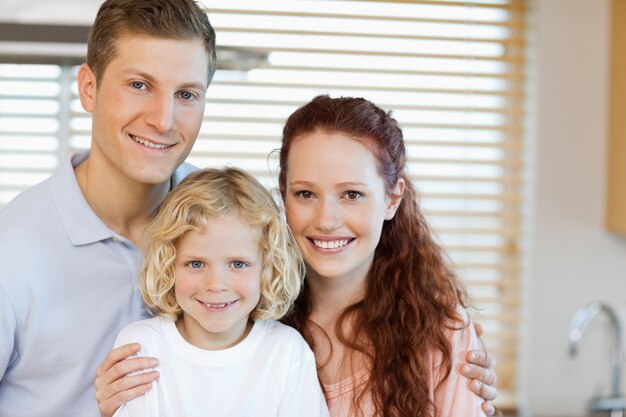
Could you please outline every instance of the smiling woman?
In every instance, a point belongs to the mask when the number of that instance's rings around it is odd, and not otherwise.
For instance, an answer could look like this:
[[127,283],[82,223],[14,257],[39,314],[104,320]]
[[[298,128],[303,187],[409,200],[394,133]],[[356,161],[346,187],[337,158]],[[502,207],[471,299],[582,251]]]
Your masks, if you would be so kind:
[[[276,161],[266,157],[278,144],[284,119],[296,108],[320,93],[366,97],[387,110],[392,108],[405,133],[409,170],[421,189],[421,204],[441,244],[446,248],[480,311],[479,320],[486,329],[485,343],[498,359],[498,406],[515,407],[517,400],[517,348],[519,340],[520,247],[523,167],[521,163],[523,148],[522,134],[524,67],[524,0],[444,1],[282,1],[204,0],[217,33],[223,58],[229,50],[244,52],[238,56],[252,56],[251,63],[219,69],[207,92],[204,122],[188,160],[200,167],[230,164],[248,169],[268,187],[276,186]],[[68,152],[90,146],[91,119],[78,102],[75,66],[0,64],[0,207],[23,189],[46,178]],[[152,140],[141,132],[133,133],[144,140]]]

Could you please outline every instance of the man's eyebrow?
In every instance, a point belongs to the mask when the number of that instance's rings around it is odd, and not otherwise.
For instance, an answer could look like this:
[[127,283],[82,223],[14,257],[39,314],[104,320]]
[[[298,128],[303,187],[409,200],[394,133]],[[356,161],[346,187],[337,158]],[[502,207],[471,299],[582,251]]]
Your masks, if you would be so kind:
[[[141,78],[145,79],[153,84],[155,82],[155,78],[151,75],[145,72],[135,68],[130,67],[122,70],[122,74],[129,75],[137,76]],[[208,88],[201,82],[187,82],[182,84],[179,88],[187,89],[188,88],[194,88],[204,90]]]

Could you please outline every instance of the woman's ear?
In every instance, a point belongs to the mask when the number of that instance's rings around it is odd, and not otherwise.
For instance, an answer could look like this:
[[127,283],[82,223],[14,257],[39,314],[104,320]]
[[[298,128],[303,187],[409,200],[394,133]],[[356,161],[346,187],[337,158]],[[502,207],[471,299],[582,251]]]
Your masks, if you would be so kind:
[[403,195],[405,187],[405,182],[403,178],[399,178],[394,187],[392,191],[389,195],[387,208],[386,209],[385,220],[389,220],[393,218],[402,200]]
[[97,90],[96,85],[96,76],[87,64],[82,64],[79,69],[77,76],[77,84],[80,101],[86,112],[92,113],[95,107],[96,93]]

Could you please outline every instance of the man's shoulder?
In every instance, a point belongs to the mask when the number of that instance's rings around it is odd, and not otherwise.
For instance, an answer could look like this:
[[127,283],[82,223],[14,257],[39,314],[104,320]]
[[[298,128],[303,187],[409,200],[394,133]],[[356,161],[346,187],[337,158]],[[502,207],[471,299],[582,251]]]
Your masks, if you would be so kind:
[[28,228],[33,227],[45,220],[44,213],[50,210],[53,203],[50,186],[50,178],[40,183],[27,189],[19,194],[4,207],[0,211],[0,229],[4,232],[0,235],[7,237],[13,231],[24,233]]
[[4,216],[17,213],[25,207],[27,207],[34,203],[43,203],[51,198],[50,185],[51,178],[47,178],[47,179],[26,189],[18,194],[4,207],[0,211],[0,215]]
[[172,180],[171,180],[173,187],[179,183],[186,177],[192,173],[198,170],[199,168],[189,163],[184,162],[176,169],[172,176]]

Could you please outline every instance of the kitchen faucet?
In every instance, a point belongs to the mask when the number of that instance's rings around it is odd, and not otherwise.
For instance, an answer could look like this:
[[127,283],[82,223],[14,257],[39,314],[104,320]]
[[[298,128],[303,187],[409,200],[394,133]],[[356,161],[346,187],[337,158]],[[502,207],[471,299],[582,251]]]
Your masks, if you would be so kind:
[[622,330],[619,318],[612,307],[600,302],[593,302],[579,309],[571,320],[569,334],[569,353],[573,358],[577,353],[580,340],[585,329],[591,320],[598,315],[603,313],[608,316],[614,336],[613,341],[614,343],[612,355],[611,380],[611,390],[609,398],[593,398],[590,403],[590,408],[595,411],[610,411],[610,417],[623,417],[626,406],[626,400],[621,397],[621,380],[622,360],[623,338]]

